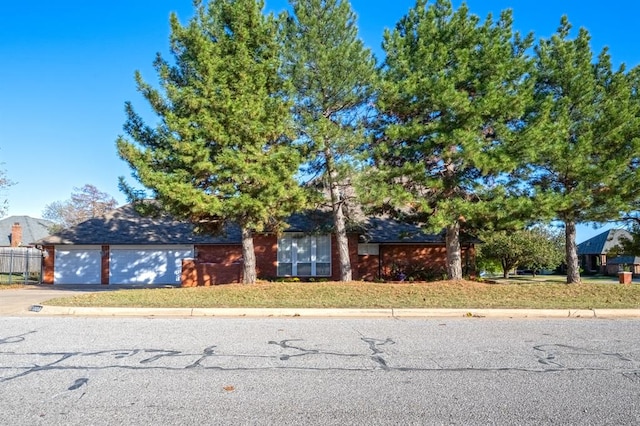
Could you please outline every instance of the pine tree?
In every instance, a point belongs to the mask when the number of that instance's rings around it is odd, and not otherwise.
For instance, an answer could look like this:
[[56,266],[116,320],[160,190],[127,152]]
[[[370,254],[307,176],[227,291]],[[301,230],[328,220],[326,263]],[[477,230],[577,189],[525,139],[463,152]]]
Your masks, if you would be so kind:
[[171,32],[170,42],[175,61],[173,65],[158,55],[155,65],[162,88],[157,90],[136,74],[139,89],[161,120],[155,128],[147,126],[128,102],[126,108],[128,116],[125,130],[130,139],[122,137],[116,141],[120,155],[133,169],[135,178],[152,191],[162,208],[179,218],[186,218],[208,232],[220,232],[226,224],[233,223],[241,228],[245,284],[256,281],[255,257],[253,242],[253,233],[278,228],[286,216],[305,204],[305,194],[294,177],[300,167],[301,155],[291,146],[292,127],[289,104],[286,100],[286,85],[281,73],[281,53],[278,33],[279,23],[272,15],[265,16],[262,11],[264,2],[253,0],[212,0],[206,5],[195,1],[195,16],[183,27],[174,13],[170,18]]
[[427,8],[427,0],[418,0],[414,8],[398,22],[394,30],[385,32],[383,47],[386,54],[377,106],[380,112],[381,122],[376,134],[374,168],[366,177],[367,184],[376,188],[369,191],[369,201],[394,214],[419,221],[431,232],[438,232],[444,228],[447,252],[447,272],[450,279],[462,279],[462,260],[460,244],[460,228],[466,223],[496,222],[514,214],[523,198],[516,197],[519,186],[509,187],[506,177],[518,164],[516,153],[510,150],[521,128],[524,111],[531,98],[531,82],[527,77],[532,63],[525,53],[532,43],[532,36],[522,37],[512,31],[512,13],[505,10],[495,22],[490,14],[482,24],[478,16],[471,15],[464,4],[454,12],[449,0],[437,0]]
[[371,90],[375,75],[375,59],[358,37],[355,14],[347,0],[292,0],[293,14],[289,19],[286,29],[286,53],[287,73],[294,86],[294,114],[297,120],[300,139],[308,149],[307,173],[313,176],[321,175],[328,186],[338,248],[342,281],[351,281],[352,277],[344,208],[345,190],[358,149],[364,143],[362,116],[371,98]]
[[576,240],[576,225],[580,223],[616,220],[622,212],[630,210],[640,185],[638,167],[640,152],[640,111],[635,89],[637,70],[626,74],[624,65],[614,72],[606,48],[594,62],[589,33],[582,28],[575,39],[569,39],[571,25],[564,16],[557,33],[547,40],[541,40],[536,49],[535,90],[536,102],[529,114],[528,127],[521,148],[528,156],[528,184],[535,195],[539,208],[539,215],[558,220],[565,225],[567,283],[579,283],[580,279]]

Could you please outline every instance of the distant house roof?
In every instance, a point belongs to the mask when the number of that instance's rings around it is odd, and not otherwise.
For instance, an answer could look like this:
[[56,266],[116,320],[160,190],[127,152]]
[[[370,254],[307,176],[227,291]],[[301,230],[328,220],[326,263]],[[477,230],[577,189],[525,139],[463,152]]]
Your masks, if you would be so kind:
[[620,244],[620,238],[623,237],[631,239],[631,235],[628,231],[621,229],[611,229],[581,243],[577,247],[577,255],[600,254],[606,254],[613,248]]
[[[132,205],[125,205],[100,217],[87,220],[71,228],[40,239],[36,244],[47,245],[152,245],[179,244],[241,244],[241,232],[237,226],[226,226],[224,235],[208,235],[195,232],[194,224],[175,220],[167,215],[157,217],[141,216]],[[414,243],[425,244],[444,243],[444,234],[427,234],[418,225],[403,223],[387,218],[374,217],[365,219],[363,224],[350,227],[350,232],[360,233],[362,241],[381,244],[388,243]],[[288,226],[284,231],[291,232],[318,233],[327,233],[332,231],[333,222],[331,212],[312,210],[294,214],[287,220]],[[476,242],[477,240],[462,240]]]
[[618,256],[611,259],[608,259],[607,264],[610,265],[640,265],[640,256],[624,255],[626,256]]
[[22,245],[31,245],[36,241],[49,235],[50,233],[49,229],[53,224],[53,222],[47,220],[35,218],[28,216],[10,216],[0,220],[0,246],[11,246],[11,238],[12,228],[14,224],[19,223],[22,230]]

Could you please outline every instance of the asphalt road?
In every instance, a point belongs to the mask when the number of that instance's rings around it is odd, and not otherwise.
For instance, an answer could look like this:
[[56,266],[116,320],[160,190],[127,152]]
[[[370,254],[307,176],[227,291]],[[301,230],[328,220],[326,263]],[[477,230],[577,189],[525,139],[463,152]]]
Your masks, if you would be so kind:
[[8,316],[0,318],[0,425],[153,424],[316,425],[507,424],[640,424],[640,338],[638,321],[590,319],[526,320],[474,318],[401,320],[397,319],[219,318],[125,318]]

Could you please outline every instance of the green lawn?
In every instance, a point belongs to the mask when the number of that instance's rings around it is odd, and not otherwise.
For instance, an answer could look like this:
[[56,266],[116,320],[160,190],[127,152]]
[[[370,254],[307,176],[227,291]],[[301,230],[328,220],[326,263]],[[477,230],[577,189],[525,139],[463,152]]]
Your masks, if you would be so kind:
[[563,283],[563,277],[518,277],[508,280],[497,279],[491,282],[475,282],[469,281],[453,282],[443,281],[427,283],[279,283],[263,282],[253,285],[241,285],[237,284],[195,288],[163,288],[104,291],[48,301],[48,305],[88,307],[184,307],[205,308],[228,307],[267,308],[530,308],[541,309],[640,308],[640,284],[622,285],[610,278],[586,279],[581,285],[568,285]]
[[18,285],[27,283],[36,284],[38,279],[37,275],[31,275],[25,279],[24,275],[15,273],[10,275],[5,273],[0,273],[0,288],[6,288],[10,285]]

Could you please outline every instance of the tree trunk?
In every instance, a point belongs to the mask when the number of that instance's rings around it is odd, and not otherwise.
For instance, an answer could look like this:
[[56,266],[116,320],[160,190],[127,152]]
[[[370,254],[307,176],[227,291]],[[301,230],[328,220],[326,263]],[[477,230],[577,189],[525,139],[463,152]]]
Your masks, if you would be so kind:
[[339,253],[340,271],[340,277],[341,281],[346,282],[352,281],[352,272],[350,260],[348,240],[346,230],[345,219],[342,207],[342,203],[341,203],[335,207],[333,212],[336,229],[335,234]]
[[460,280],[463,278],[462,273],[462,260],[459,236],[459,224],[456,220],[455,224],[451,225],[446,228],[446,244],[447,266],[447,271],[448,279],[453,280]]
[[333,157],[331,151],[327,148],[325,152],[326,163],[329,180],[331,201],[334,221],[336,242],[337,242],[340,267],[340,280],[344,282],[348,282],[352,281],[352,271],[350,259],[348,239],[346,229],[346,221],[343,209],[344,200],[342,198],[338,185],[338,179],[337,172],[333,163]]
[[578,257],[577,253],[576,236],[576,224],[572,221],[565,221],[565,239],[566,253],[567,275],[567,284],[577,283],[576,284],[581,282]]
[[256,260],[254,248],[252,231],[242,227],[242,250],[244,262],[243,263],[243,284],[254,284],[257,278],[256,273]]

